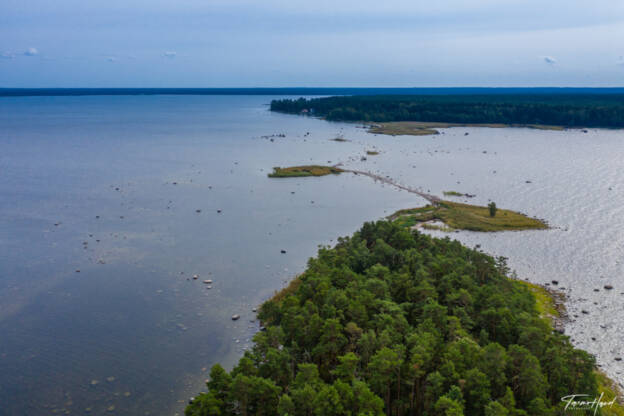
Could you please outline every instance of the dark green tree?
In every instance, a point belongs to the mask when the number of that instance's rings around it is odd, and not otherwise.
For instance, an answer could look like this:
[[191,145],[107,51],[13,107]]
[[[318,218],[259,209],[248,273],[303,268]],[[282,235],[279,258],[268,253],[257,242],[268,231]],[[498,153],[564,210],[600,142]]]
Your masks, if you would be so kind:
[[496,202],[490,202],[488,205],[489,213],[490,217],[495,217],[495,216],[497,212],[497,207],[495,203]]

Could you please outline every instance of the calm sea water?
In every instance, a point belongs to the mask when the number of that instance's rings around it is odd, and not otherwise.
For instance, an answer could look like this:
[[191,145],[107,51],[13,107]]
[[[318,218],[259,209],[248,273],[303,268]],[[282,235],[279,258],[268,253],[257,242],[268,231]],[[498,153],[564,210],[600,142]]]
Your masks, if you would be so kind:
[[[343,176],[308,180],[269,180],[266,175],[272,166],[344,159],[356,149],[331,141],[345,126],[269,113],[267,105],[271,97],[210,96],[206,97],[86,97],[14,98],[0,100],[0,415],[80,413],[89,408],[92,414],[174,414],[182,411],[189,397],[201,389],[212,363],[233,364],[258,327],[251,310],[304,268],[308,257],[315,255],[318,244],[330,244],[336,237],[354,232],[361,223],[415,202],[414,196],[375,186],[365,178]],[[241,314],[241,320],[232,322],[231,314]],[[212,290],[201,281],[213,279]],[[261,138],[284,133],[285,137]]]
[[[268,112],[269,96],[97,96],[0,98],[0,415],[81,414],[88,408],[92,414],[166,415],[181,414],[188,398],[202,389],[210,366],[219,361],[230,367],[249,345],[258,325],[251,310],[303,269],[320,244],[328,244],[358,229],[364,221],[377,219],[400,209],[424,204],[417,196],[353,175],[295,179],[267,179],[271,167],[309,163],[336,163],[389,176],[402,183],[441,195],[445,189],[477,194],[472,203],[494,202],[548,220],[552,230],[490,234],[462,232],[449,235],[471,246],[479,244],[485,252],[507,256],[519,276],[541,284],[556,279],[571,297],[568,306],[573,319],[566,329],[577,345],[595,354],[608,373],[622,383],[623,364],[615,361],[623,344],[623,311],[624,193],[622,163],[624,132],[599,130],[555,132],[524,129],[453,128],[438,136],[396,137],[370,135],[358,126]],[[368,149],[381,154],[360,160]],[[341,143],[329,140],[340,135],[350,141]],[[604,284],[613,284],[615,290],[603,291]],[[240,314],[242,319],[233,322],[230,315]],[[211,278],[211,289],[201,282]]]

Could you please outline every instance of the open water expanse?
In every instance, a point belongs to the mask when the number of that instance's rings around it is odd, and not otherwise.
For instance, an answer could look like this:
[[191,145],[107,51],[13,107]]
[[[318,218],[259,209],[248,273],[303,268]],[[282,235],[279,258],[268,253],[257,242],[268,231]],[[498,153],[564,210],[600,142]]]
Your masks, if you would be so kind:
[[[317,249],[357,230],[364,221],[379,219],[399,209],[419,206],[427,202],[416,195],[351,174],[313,178],[267,179],[272,166],[344,163],[345,167],[386,175],[399,183],[441,196],[443,191],[452,190],[477,195],[468,202],[483,205],[493,199],[499,207],[517,210],[547,220],[551,230],[497,233],[429,233],[454,238],[491,254],[506,256],[519,278],[542,284],[556,279],[569,297],[567,306],[572,319],[565,328],[577,346],[595,354],[605,372],[622,383],[624,335],[624,134],[623,130],[551,131],[523,129],[450,128],[435,136],[395,137],[368,134],[361,126],[269,112],[270,96],[171,96],[0,97],[0,415],[84,414],[155,415],[181,414],[188,399],[202,389],[211,365],[219,361],[229,368],[249,345],[258,325],[252,310],[303,269]],[[381,152],[361,161],[368,149]],[[331,141],[340,135],[348,142]],[[238,322],[229,318],[240,313]]]

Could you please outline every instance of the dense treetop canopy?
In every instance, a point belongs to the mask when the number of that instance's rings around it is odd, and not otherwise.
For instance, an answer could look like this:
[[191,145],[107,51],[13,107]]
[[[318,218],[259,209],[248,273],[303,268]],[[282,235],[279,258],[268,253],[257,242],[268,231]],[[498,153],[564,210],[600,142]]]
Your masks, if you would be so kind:
[[429,96],[423,95],[413,96],[405,95],[383,96],[342,96],[308,99],[292,99],[272,100],[271,110],[280,112],[313,114],[337,121],[370,121],[377,122],[410,121],[461,123],[473,124],[488,123],[531,125],[552,125],[570,127],[624,127],[624,95],[620,94],[599,95],[595,94],[558,94],[548,95],[516,94],[512,95],[447,95]]
[[262,306],[259,315],[267,328],[254,336],[255,346],[242,357],[236,367],[228,373],[218,364],[212,368],[207,393],[200,394],[186,409],[186,416],[233,415],[350,415],[354,416],[391,415],[470,415],[478,416],[521,415],[553,415],[562,413],[561,397],[576,392],[594,395],[597,390],[592,356],[571,346],[567,337],[553,331],[549,323],[538,315],[534,296],[522,283],[505,277],[508,271],[504,258],[495,259],[477,250],[469,249],[450,239],[437,239],[385,221],[366,224],[350,238],[341,238],[335,248],[321,248],[317,258],[310,259],[307,270],[288,287]]

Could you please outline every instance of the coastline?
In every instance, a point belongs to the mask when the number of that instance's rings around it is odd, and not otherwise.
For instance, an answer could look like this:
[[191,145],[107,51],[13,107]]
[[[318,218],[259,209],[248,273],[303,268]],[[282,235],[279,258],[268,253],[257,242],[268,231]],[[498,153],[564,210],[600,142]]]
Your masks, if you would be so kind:
[[[515,281],[525,286],[533,295],[535,299],[536,305],[542,319],[555,331],[561,334],[565,334],[565,325],[569,320],[569,316],[565,304],[567,300],[567,295],[562,292],[543,285],[512,277],[507,276],[507,279]],[[598,385],[599,392],[604,394],[603,401],[610,401],[615,399],[615,403],[611,407],[602,409],[603,414],[607,416],[624,416],[624,395],[621,389],[615,381],[609,378],[609,376],[596,365],[594,372]],[[302,282],[303,273],[295,276],[288,285],[279,290],[275,290],[273,296],[263,302],[260,308],[265,304],[271,302],[279,302],[296,292]],[[261,327],[264,327],[265,323],[261,321]]]
[[[565,304],[568,297],[565,293],[540,284],[532,283],[525,280],[510,278],[519,282],[526,286],[533,294],[536,300],[536,305],[542,318],[556,331],[562,334],[565,334],[565,325],[569,320],[569,316]],[[599,392],[604,393],[604,401],[612,401],[615,397],[615,404],[611,407],[602,409],[603,413],[608,416],[620,416],[624,415],[624,395],[620,386],[596,365],[594,372],[598,385]]]
[[[555,342],[540,353],[538,349],[534,353],[526,343],[529,340],[519,341],[517,344],[510,340],[505,341],[506,332],[502,329],[499,334],[496,330],[492,335],[482,329],[476,340],[475,335],[463,329],[461,324],[462,320],[453,312],[447,316],[454,324],[447,327],[442,321],[431,321],[433,331],[446,331],[452,339],[446,340],[432,350],[431,354],[448,354],[460,345],[474,345],[471,354],[486,354],[486,351],[498,348],[517,359],[518,351],[523,351],[533,358],[538,374],[548,375],[548,379],[542,379],[542,383],[555,383],[555,390],[545,384],[544,388],[548,388],[551,392],[549,394],[556,394],[543,399],[545,400],[536,414],[547,414],[541,411],[557,409],[562,412],[568,410],[568,401],[577,397],[582,400],[585,398],[589,401],[586,407],[574,407],[574,406],[584,406],[575,401],[572,408],[576,410],[594,410],[594,408],[601,408],[601,414],[609,416],[624,415],[624,407],[622,406],[622,395],[616,384],[597,368],[594,360],[589,353],[574,348],[568,336],[563,335],[563,325],[566,319],[565,304],[565,295],[550,288],[516,279],[513,273],[510,277],[505,258],[496,258],[475,249],[471,250],[458,242],[451,242],[448,239],[433,238],[426,236],[426,234],[412,233],[412,240],[407,235],[402,235],[405,240],[396,241],[395,238],[403,232],[396,228],[388,220],[374,223],[365,223],[359,232],[341,241],[334,247],[321,248],[317,257],[308,266],[308,269],[290,281],[289,284],[260,305],[258,317],[264,327],[254,340],[255,346],[251,353],[246,353],[239,362],[239,364],[229,374],[218,364],[211,371],[211,380],[207,383],[209,390],[193,399],[185,413],[192,416],[204,416],[203,410],[206,406],[226,406],[240,393],[237,386],[241,383],[248,383],[251,387],[254,383],[264,383],[270,387],[271,401],[272,405],[263,400],[257,403],[264,403],[267,408],[275,410],[275,406],[287,405],[289,409],[305,405],[298,392],[303,381],[300,374],[294,376],[276,375],[273,371],[267,373],[265,370],[274,366],[276,363],[272,362],[269,365],[259,358],[264,357],[267,348],[276,348],[288,356],[293,361],[295,358],[304,364],[299,364],[299,373],[310,367],[317,369],[314,383],[324,387],[313,394],[321,394],[324,389],[333,389],[331,374],[337,374],[336,371],[343,371],[343,364],[337,365],[337,358],[343,357],[338,361],[346,360],[348,356],[352,361],[351,365],[354,366],[341,377],[351,383],[364,383],[359,385],[372,388],[366,391],[375,414],[381,415],[383,409],[390,409],[396,403],[391,399],[390,388],[375,382],[375,373],[366,373],[366,368],[374,370],[377,364],[376,358],[379,354],[392,354],[394,350],[378,346],[374,357],[362,354],[354,345],[347,347],[355,342],[353,336],[359,337],[367,327],[364,322],[375,322],[372,317],[362,320],[356,317],[345,319],[356,319],[360,323],[351,320],[344,328],[340,324],[345,318],[332,318],[333,314],[323,318],[317,317],[320,306],[334,300],[326,300],[325,296],[314,295],[315,291],[313,288],[321,284],[323,291],[332,294],[328,299],[339,299],[338,293],[346,293],[357,289],[358,284],[367,284],[364,294],[375,289],[380,297],[378,306],[373,306],[373,310],[383,304],[385,308],[397,301],[394,296],[402,296],[401,291],[395,293],[387,290],[390,287],[381,283],[389,279],[388,284],[395,278],[390,269],[383,265],[387,264],[388,258],[381,264],[370,266],[371,262],[361,263],[368,264],[369,270],[340,274],[331,273],[332,267],[342,264],[342,261],[357,259],[354,249],[360,245],[360,240],[365,242],[370,251],[366,255],[376,256],[379,253],[370,247],[371,241],[377,241],[383,247],[384,240],[377,239],[377,232],[389,232],[390,230],[395,230],[385,238],[400,244],[402,248],[396,250],[409,250],[408,248],[412,244],[407,242],[418,242],[420,249],[427,253],[434,247],[437,247],[435,250],[440,250],[450,256],[449,259],[459,254],[459,258],[472,259],[468,262],[478,268],[472,271],[473,284],[472,286],[465,282],[467,288],[461,293],[470,298],[469,294],[476,290],[486,290],[487,289],[477,289],[478,287],[496,288],[511,297],[505,303],[502,310],[518,313],[521,309],[536,318],[531,325],[530,321],[514,322],[516,330],[526,331],[536,337],[537,347],[542,342]],[[319,349],[323,344],[324,335],[315,342],[320,333],[312,339],[305,338],[301,330],[292,325],[296,321],[307,322],[304,316],[308,312],[314,314],[316,321],[314,328],[322,328],[324,332],[330,328],[334,328],[332,337],[340,337],[343,329],[349,334],[351,341],[346,338],[340,344],[340,350],[331,350],[335,356],[331,365],[323,360],[313,359],[311,360],[288,354],[296,354],[298,342],[291,345],[289,339],[300,336],[303,343],[313,343],[315,354],[326,349]],[[409,328],[416,316],[411,316],[409,321],[405,320],[404,312],[400,312],[401,308],[396,309],[394,318],[403,323],[395,328],[391,325],[392,331],[400,331],[392,336],[405,332],[410,333]],[[438,291],[440,285],[447,285],[455,272],[448,271],[444,277],[434,274],[427,278],[432,290]],[[537,356],[540,361],[548,355],[557,354],[563,361],[555,360],[558,363],[552,366],[542,363],[541,370]],[[485,317],[494,313],[494,309],[488,309],[484,311],[471,310],[469,313],[485,314],[479,316]],[[564,376],[555,369],[559,368],[559,371],[575,371],[578,382],[574,381],[574,377]],[[261,400],[253,399],[254,396],[244,395],[241,399],[250,409],[254,408],[248,400]],[[496,407],[502,402],[508,403],[497,394],[496,397],[492,391],[492,403],[496,401],[498,404],[491,404]],[[351,313],[351,306],[344,302],[336,304],[347,313]],[[508,394],[518,395],[519,404],[524,396],[522,391],[514,387],[513,393]],[[406,412],[408,407],[414,406],[415,401],[401,402],[406,407],[402,409]],[[424,307],[428,311],[433,305],[445,305],[446,301],[440,304],[432,300],[430,306]],[[469,394],[470,390],[464,390],[463,387],[457,389],[458,394]],[[395,359],[398,360],[396,365],[401,367],[403,362],[400,354]],[[345,356],[340,355],[344,348],[352,351]],[[371,281],[370,272],[381,273]],[[520,368],[512,366],[509,371],[524,371]],[[338,393],[336,400],[349,400]],[[400,379],[397,380],[397,394],[400,394]],[[517,408],[525,409],[528,405],[526,401]],[[511,401],[510,409],[515,410],[515,401]],[[362,368],[354,365],[362,359]],[[449,400],[440,394],[437,404],[440,400]],[[463,408],[460,400],[456,404],[458,409]],[[502,344],[490,337],[500,337]],[[440,306],[441,317],[447,314],[441,312],[446,309]],[[580,380],[593,380],[590,385]],[[420,267],[435,267],[435,263]],[[278,355],[271,356],[271,360],[278,359]],[[489,262],[490,265],[483,269],[479,269]],[[415,342],[401,339],[401,342]],[[387,381],[392,384],[391,376]],[[460,263],[455,264],[461,270]],[[512,329],[503,325],[501,328]],[[469,371],[480,371],[475,368]],[[413,394],[421,394],[412,392],[412,400],[414,397]],[[479,259],[486,260],[482,264]],[[385,312],[386,317],[389,318],[388,312]],[[431,296],[436,297],[435,291]],[[420,331],[424,327],[418,326]],[[345,389],[351,384],[347,383]],[[418,388],[419,392],[424,386]],[[473,259],[469,253],[475,256]],[[468,371],[466,368],[460,371]],[[294,379],[294,385],[290,386]],[[335,384],[342,381],[334,381]],[[289,387],[293,387],[290,393]]]
[[415,94],[403,95],[336,96],[293,100],[289,99],[273,100],[271,104],[271,110],[291,114],[317,115],[333,121],[363,121],[367,123],[395,123],[426,122],[421,124],[420,129],[439,123],[426,123],[427,120],[439,122],[440,126],[499,126],[541,128],[583,128],[624,128],[624,109],[621,105],[621,96],[569,95],[551,96],[510,94],[493,96],[475,95],[460,95],[430,96]]

